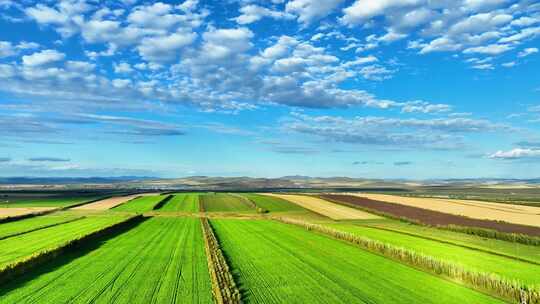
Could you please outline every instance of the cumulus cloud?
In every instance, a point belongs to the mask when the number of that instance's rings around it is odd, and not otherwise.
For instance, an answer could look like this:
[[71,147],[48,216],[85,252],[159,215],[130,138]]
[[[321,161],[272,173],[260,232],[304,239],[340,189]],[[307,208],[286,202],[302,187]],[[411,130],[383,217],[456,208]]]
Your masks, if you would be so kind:
[[235,18],[236,22],[241,25],[253,23],[262,19],[263,18],[267,17],[275,19],[290,19],[294,18],[294,15],[276,10],[272,10],[258,5],[250,4],[244,6],[240,8],[241,15]]
[[166,62],[171,61],[178,57],[180,49],[192,43],[197,38],[197,34],[193,32],[188,32],[184,33],[176,33],[166,36],[160,36],[144,38],[138,48],[138,50],[142,58],[148,61],[155,62]]
[[293,14],[298,15],[298,21],[304,24],[304,25],[308,25],[314,21],[325,17],[332,13],[332,12],[344,2],[344,0],[321,1],[315,0],[290,0],[286,5],[286,12]]
[[538,48],[525,48],[525,49],[518,53],[518,57],[525,57],[539,52]]
[[61,61],[65,58],[65,54],[54,50],[45,50],[28,55],[22,57],[23,64],[26,66],[33,67],[40,66],[55,62]]
[[496,159],[510,159],[508,160],[517,159],[521,159],[540,158],[540,150],[536,149],[522,148],[517,148],[507,151],[503,151],[501,150],[494,153],[489,156],[489,158]]

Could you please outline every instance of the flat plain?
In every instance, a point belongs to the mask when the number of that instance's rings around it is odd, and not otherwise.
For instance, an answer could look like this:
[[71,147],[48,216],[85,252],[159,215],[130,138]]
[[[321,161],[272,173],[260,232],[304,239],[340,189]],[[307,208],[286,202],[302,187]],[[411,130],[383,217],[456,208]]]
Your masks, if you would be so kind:
[[166,202],[162,207],[157,210],[163,212],[199,212],[200,208],[199,203],[199,195],[196,193],[181,193],[179,194],[174,194],[173,198]]

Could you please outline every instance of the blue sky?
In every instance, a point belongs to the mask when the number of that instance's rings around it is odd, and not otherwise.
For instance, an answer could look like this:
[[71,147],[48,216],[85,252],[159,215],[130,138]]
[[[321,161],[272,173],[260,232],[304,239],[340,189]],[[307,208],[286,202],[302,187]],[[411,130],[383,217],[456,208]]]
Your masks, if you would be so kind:
[[102,176],[139,175],[174,177],[193,175],[278,177],[286,175],[337,176],[420,179],[481,177],[528,178],[540,176],[540,5],[539,1],[482,0],[442,1],[410,0],[306,0],[154,1],[132,0],[117,1],[65,0],[56,1],[0,0],[0,176]]

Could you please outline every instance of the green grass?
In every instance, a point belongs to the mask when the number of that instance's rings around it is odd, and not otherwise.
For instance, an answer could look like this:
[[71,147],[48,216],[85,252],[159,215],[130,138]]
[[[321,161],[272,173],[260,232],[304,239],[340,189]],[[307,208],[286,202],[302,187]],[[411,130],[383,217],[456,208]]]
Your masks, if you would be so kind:
[[269,211],[270,212],[284,212],[299,211],[297,212],[308,211],[301,207],[286,200],[280,198],[267,196],[263,195],[253,194],[248,194],[246,193],[241,195],[249,199],[255,203],[259,207]]
[[368,238],[408,249],[452,263],[461,265],[466,268],[482,272],[494,273],[509,279],[515,279],[528,284],[540,284],[540,265],[533,264],[472,249],[465,248],[455,245],[394,232],[351,224],[326,224],[332,228]]
[[368,252],[343,242],[293,226],[271,221],[224,220],[211,220],[222,248],[230,264],[246,303],[440,303],[503,303],[496,299]]
[[211,291],[211,283],[208,271],[203,239],[199,219],[191,218],[153,218],[142,223],[130,230],[105,241],[96,248],[82,248],[45,265],[40,269],[29,273],[6,286],[0,286],[0,303],[176,303],[213,303]]
[[17,198],[13,200],[11,199],[0,198],[0,208],[9,208],[32,207],[65,207],[73,205],[80,203],[90,201],[99,198],[99,196],[90,196],[92,197],[84,196],[79,196],[77,197],[55,197],[33,198]]
[[113,211],[136,212],[142,213],[143,212],[147,212],[153,210],[154,206],[167,197],[165,196],[155,195],[157,196],[142,196],[129,201],[116,207],[112,209]]
[[33,254],[41,251],[55,248],[71,240],[89,233],[125,220],[126,216],[93,216],[67,223],[31,232],[11,238],[0,240],[0,268],[30,256]]
[[203,206],[204,210],[208,212],[255,212],[256,210],[245,201],[238,197],[227,194],[217,193],[215,194],[205,194],[200,196],[200,201]]
[[531,246],[522,244],[472,235],[444,230],[429,227],[410,224],[392,220],[369,223],[369,226],[385,228],[416,235],[421,237],[434,239],[459,245],[476,248],[482,250],[493,252],[493,253],[516,257],[538,263],[540,263],[540,247],[536,246]]
[[52,214],[41,216],[34,217],[11,222],[4,223],[0,224],[0,239],[3,239],[25,233],[29,231],[33,231],[54,225],[61,224],[68,221],[72,221],[78,218],[81,218],[81,215],[74,214],[69,212],[61,212]]
[[162,208],[158,209],[158,211],[169,212],[199,212],[199,195],[195,193],[186,193],[184,194],[175,194],[173,198],[166,203]]

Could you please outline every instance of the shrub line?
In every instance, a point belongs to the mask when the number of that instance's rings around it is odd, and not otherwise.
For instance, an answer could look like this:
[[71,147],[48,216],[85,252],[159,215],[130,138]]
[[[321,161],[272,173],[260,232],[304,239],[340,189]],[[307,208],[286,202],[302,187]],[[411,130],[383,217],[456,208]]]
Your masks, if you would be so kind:
[[481,292],[485,292],[497,297],[521,304],[540,304],[540,290],[536,288],[526,285],[516,280],[508,280],[492,273],[478,272],[470,270],[458,265],[437,259],[433,257],[417,253],[417,252],[346,232],[340,231],[321,225],[293,219],[276,217],[275,220],[285,223],[302,227],[309,231],[315,231],[356,245],[368,251],[384,256],[411,266],[465,285]]
[[11,280],[16,277],[24,274],[35,267],[43,264],[69,251],[86,242],[112,233],[130,225],[138,222],[143,219],[143,215],[136,215],[114,224],[75,238],[59,245],[53,248],[43,250],[4,266],[5,267],[0,268],[0,285]]
[[237,304],[242,303],[240,292],[237,287],[221,249],[218,241],[208,220],[209,219],[205,217],[201,219],[201,225],[205,242],[205,247],[209,271],[212,281],[212,293],[217,304]]
[[152,210],[157,210],[161,208],[169,201],[175,196],[171,194],[170,194],[168,195],[157,203],[153,208]]

